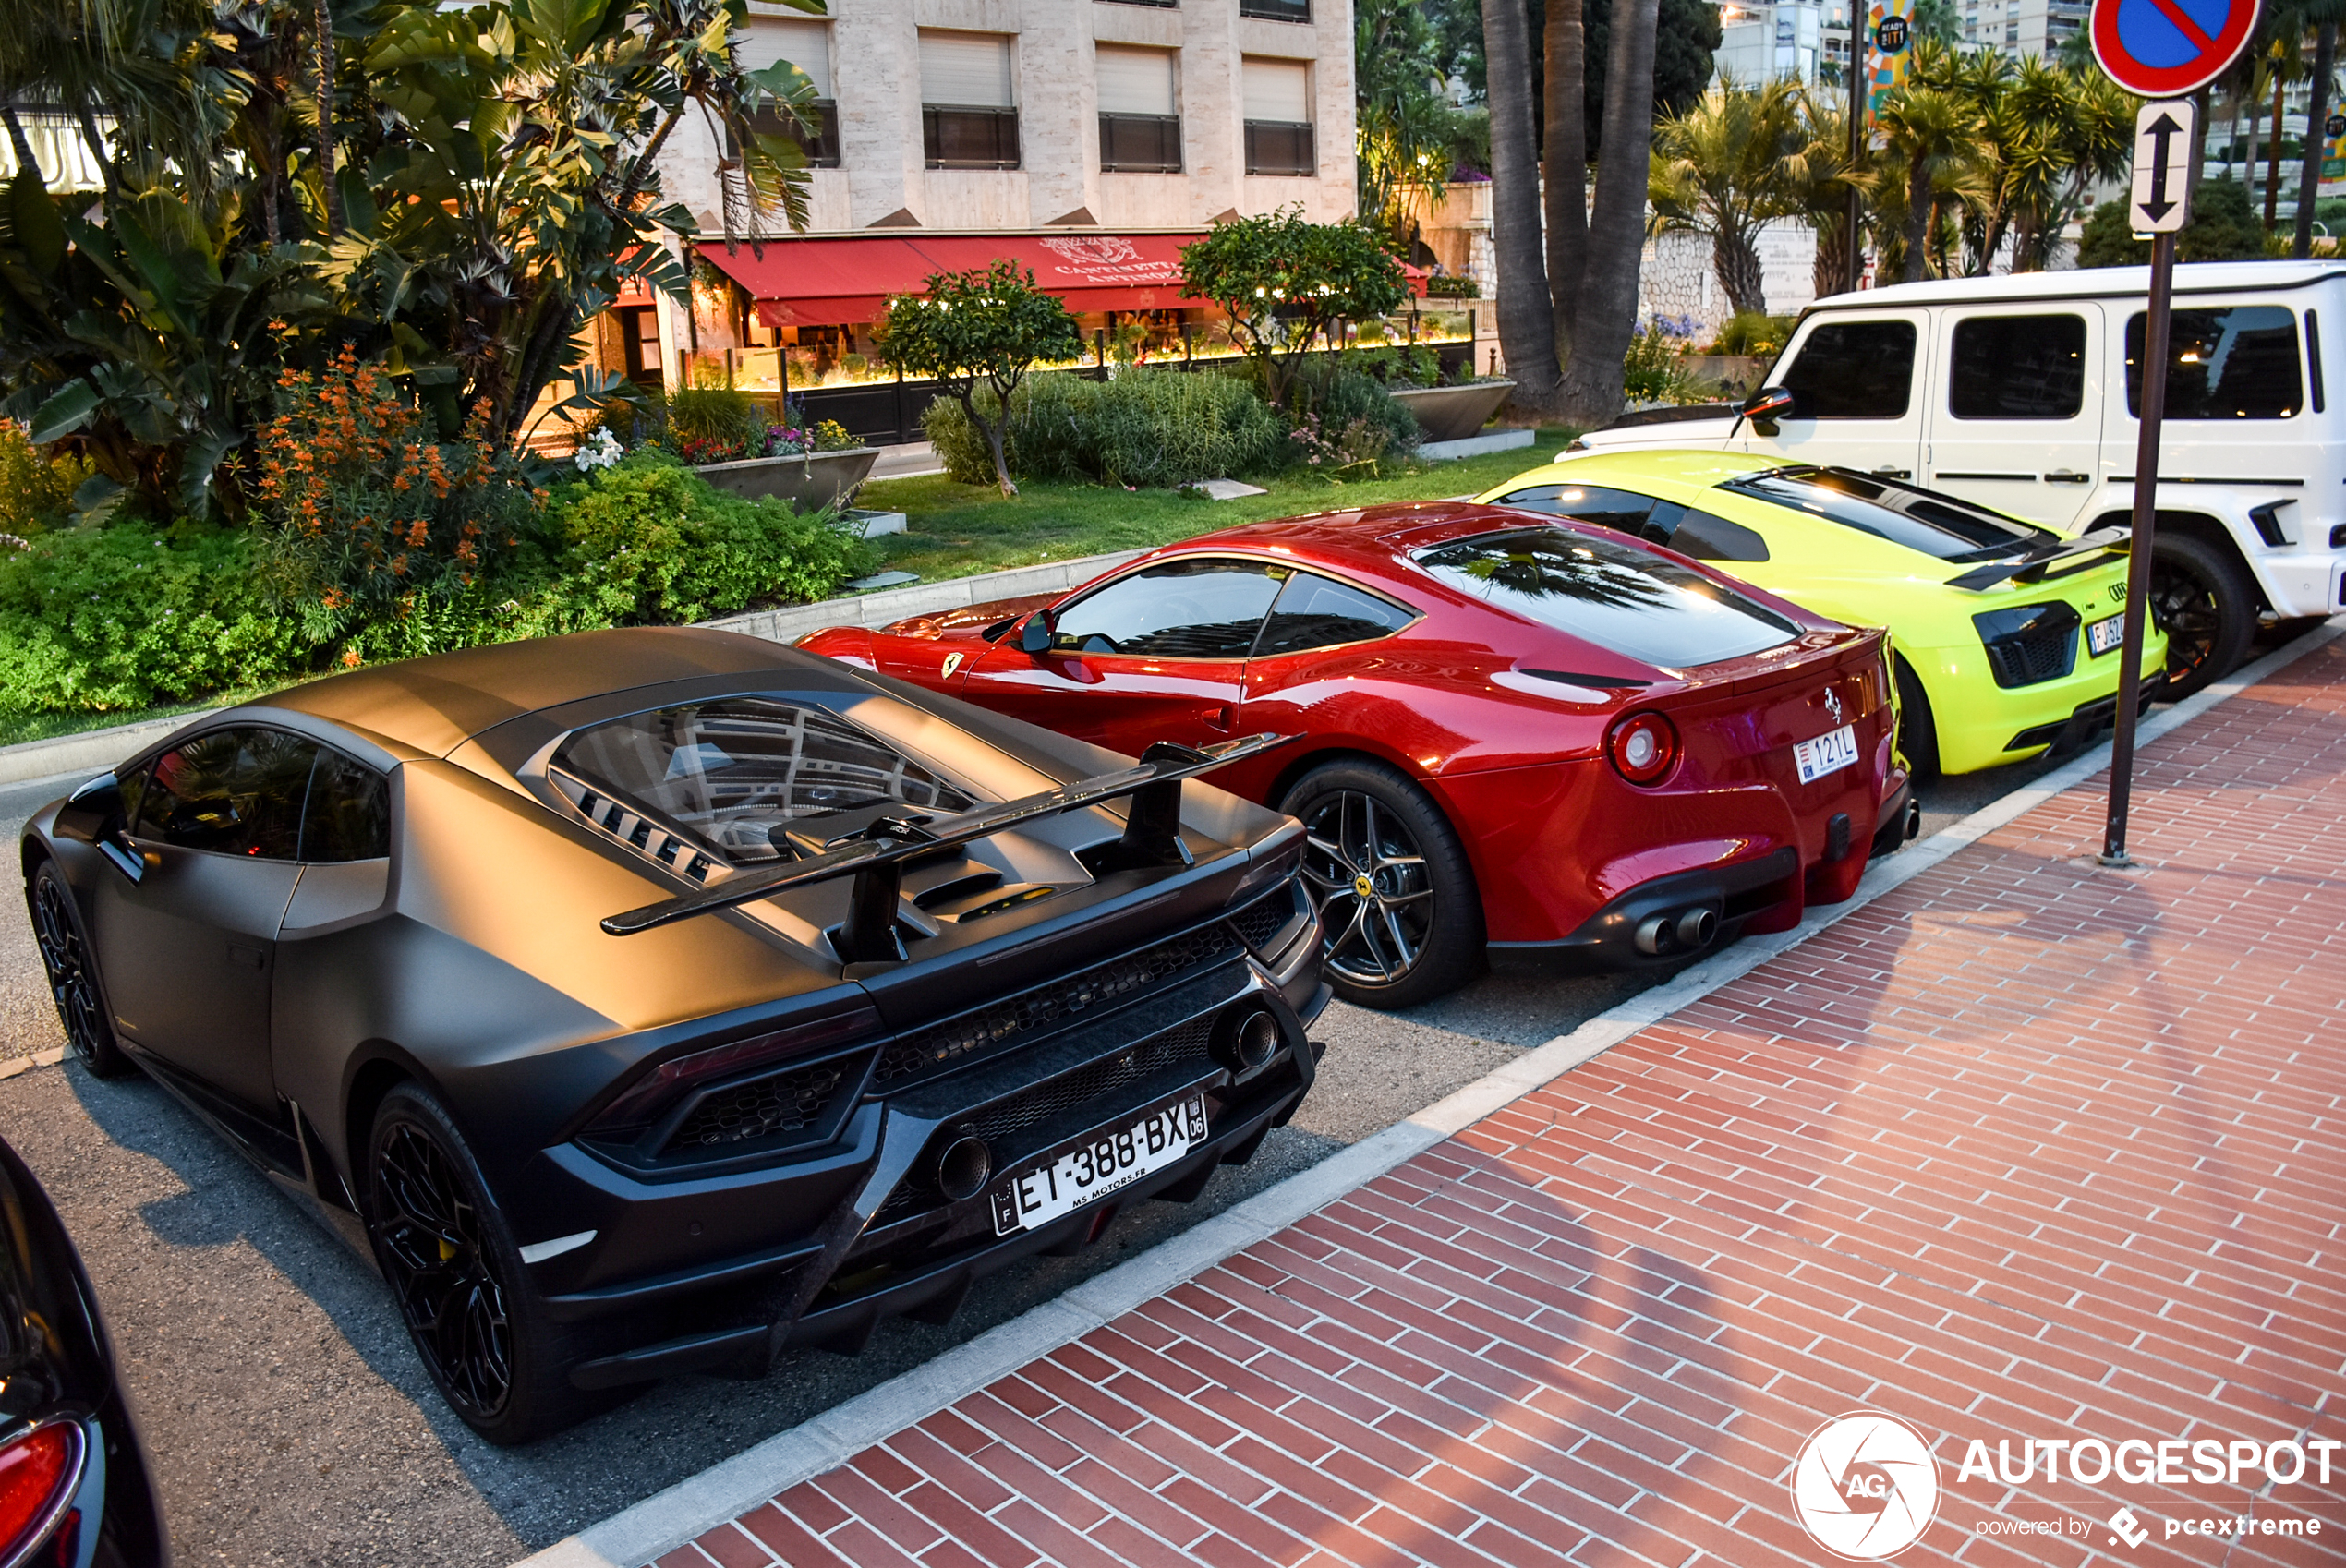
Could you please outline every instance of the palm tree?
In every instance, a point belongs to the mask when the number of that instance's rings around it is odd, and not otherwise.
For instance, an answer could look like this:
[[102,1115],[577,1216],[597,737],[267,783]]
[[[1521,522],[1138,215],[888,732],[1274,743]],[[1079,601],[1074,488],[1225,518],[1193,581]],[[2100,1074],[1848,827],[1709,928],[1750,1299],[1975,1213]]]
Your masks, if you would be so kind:
[[1575,322],[1575,313],[1587,259],[1587,210],[1586,39],[1583,0],[1547,0],[1543,45],[1544,108],[1544,184],[1548,283],[1556,324],[1568,356]]
[[1649,188],[1653,232],[1692,232],[1711,237],[1714,268],[1735,313],[1766,313],[1763,274],[1755,239],[1764,223],[1801,211],[1800,191],[1808,181],[1804,160],[1812,149],[1800,113],[1801,94],[1796,83],[1781,79],[1761,88],[1715,87],[1682,114],[1667,117],[1654,127]]
[[[1659,0],[1615,0],[1612,9],[1600,159],[1590,223],[1587,268],[1574,316],[1575,332],[1570,361],[1565,368],[1559,402],[1565,416],[1583,425],[1599,425],[1618,415],[1624,401],[1624,359],[1636,329],[1652,125],[1652,101]],[[1486,0],[1486,15],[1503,2]]]
[[1867,170],[1862,166],[1853,169],[1850,163],[1848,115],[1849,93],[1802,91],[1797,108],[1804,139],[1796,157],[1787,160],[1784,175],[1796,211],[1806,214],[1816,234],[1811,282],[1817,298],[1855,289],[1859,280],[1849,271],[1849,194],[1853,184],[1863,189]]
[[1495,262],[1503,283],[1496,307],[1502,349],[1517,386],[1513,400],[1532,410],[1544,411],[1555,405],[1560,382],[1554,308],[1549,296],[1542,249],[1542,204],[1534,130],[1528,20],[1524,0],[1485,0],[1482,6],[1492,155],[1493,240]]
[[1927,276],[1933,250],[1944,248],[1938,222],[1948,206],[1976,197],[1980,190],[1979,158],[1974,139],[1979,118],[1972,106],[1954,91],[1910,78],[1909,82],[1886,96],[1875,119],[1888,147],[1890,170],[1903,181],[1903,282],[1918,282]]
[[2292,255],[2303,259],[2310,255],[2319,181],[2328,141],[2324,129],[2328,115],[2340,19],[2346,11],[2346,0],[2308,0],[2302,7],[2307,21],[2316,25],[2316,50],[2311,74],[2311,87]]

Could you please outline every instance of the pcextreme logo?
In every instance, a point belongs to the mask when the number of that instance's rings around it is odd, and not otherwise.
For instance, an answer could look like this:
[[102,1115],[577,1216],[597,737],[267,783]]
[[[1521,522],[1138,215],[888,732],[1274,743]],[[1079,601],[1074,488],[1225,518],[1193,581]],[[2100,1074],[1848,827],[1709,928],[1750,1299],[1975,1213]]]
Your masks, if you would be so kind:
[[1903,1420],[1876,1411],[1856,1411],[1824,1424],[1805,1441],[1794,1466],[1790,1489],[1796,1515],[1813,1540],[1829,1552],[1850,1561],[1869,1562],[1889,1559],[1914,1543],[1935,1517],[1940,1497],[1940,1475],[1927,1441]]

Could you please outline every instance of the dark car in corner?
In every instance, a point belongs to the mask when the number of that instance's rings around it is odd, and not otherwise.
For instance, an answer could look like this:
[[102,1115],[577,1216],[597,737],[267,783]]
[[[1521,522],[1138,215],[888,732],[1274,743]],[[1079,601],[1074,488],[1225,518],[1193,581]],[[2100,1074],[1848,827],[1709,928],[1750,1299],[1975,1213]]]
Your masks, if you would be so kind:
[[204,718],[40,813],[23,838],[24,874],[50,982],[75,1051],[98,1073],[144,1068],[381,1268],[438,1389],[491,1441],[522,1442],[578,1418],[627,1388],[689,1369],[759,1375],[790,1345],[858,1349],[885,1316],[950,1317],[974,1280],[1028,1253],[1082,1248],[1134,1200],[1190,1198],[1295,1113],[1315,1072],[1307,1027],[1324,1003],[1318,919],[1300,887],[1301,826],[1192,778],[1276,744],[1275,736],[1124,757],[776,644],[709,631],[638,629],[476,649],[337,676]]
[[146,1461],[118,1376],[115,1352],[85,1272],[50,1199],[13,1149],[0,1141],[0,1563],[13,1568],[158,1568],[168,1561],[167,1540]]

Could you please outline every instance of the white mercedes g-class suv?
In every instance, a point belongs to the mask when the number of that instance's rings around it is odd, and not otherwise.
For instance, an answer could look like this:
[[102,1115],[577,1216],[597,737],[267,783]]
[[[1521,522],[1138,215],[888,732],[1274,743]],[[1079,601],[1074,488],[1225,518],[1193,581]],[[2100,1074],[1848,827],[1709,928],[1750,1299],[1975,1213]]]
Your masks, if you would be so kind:
[[[1760,390],[1741,404],[1638,413],[1575,442],[1571,450],[1717,446],[1866,470],[1916,482],[2074,534],[2131,522],[2147,268],[2122,268],[1942,280],[1831,296],[1808,309]],[[2333,363],[2346,354],[2346,264],[2272,261],[2183,265],[2177,270],[2154,549],[2153,611],[2170,637],[2168,696],[2187,694],[2231,669],[2243,657],[2259,619],[2325,618],[2346,605],[2346,410],[2325,385],[2324,328]]]

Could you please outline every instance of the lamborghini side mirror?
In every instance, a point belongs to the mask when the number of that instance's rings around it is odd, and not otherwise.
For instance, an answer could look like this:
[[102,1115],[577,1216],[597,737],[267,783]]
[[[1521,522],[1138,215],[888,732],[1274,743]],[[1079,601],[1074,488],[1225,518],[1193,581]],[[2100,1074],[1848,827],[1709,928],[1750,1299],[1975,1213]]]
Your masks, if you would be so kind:
[[108,773],[86,781],[71,793],[57,815],[57,827],[64,834],[91,843],[118,870],[134,882],[141,880],[146,865],[129,838],[125,799],[121,784],[114,774]]
[[1048,652],[1052,645],[1052,629],[1048,610],[1038,610],[1030,615],[1023,623],[1019,633],[1019,647],[1029,656],[1037,656]]

